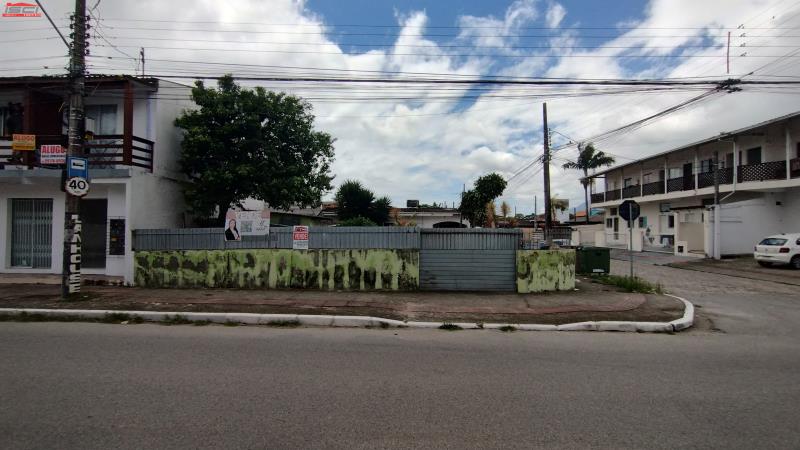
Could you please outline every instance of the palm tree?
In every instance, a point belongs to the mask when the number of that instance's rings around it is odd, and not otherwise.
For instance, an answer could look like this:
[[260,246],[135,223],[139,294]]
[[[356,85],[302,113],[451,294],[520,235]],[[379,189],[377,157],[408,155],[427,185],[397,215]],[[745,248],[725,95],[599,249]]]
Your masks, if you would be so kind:
[[503,201],[500,206],[500,210],[502,218],[505,222],[509,214],[511,209],[509,205],[506,201]]
[[589,202],[588,187],[590,181],[588,175],[589,171],[606,166],[610,166],[615,163],[615,159],[611,156],[607,155],[602,151],[597,150],[591,142],[584,146],[579,143],[579,154],[576,161],[570,161],[561,166],[565,169],[581,170],[585,176],[581,180],[585,194],[586,216],[586,223],[589,223],[591,210]]

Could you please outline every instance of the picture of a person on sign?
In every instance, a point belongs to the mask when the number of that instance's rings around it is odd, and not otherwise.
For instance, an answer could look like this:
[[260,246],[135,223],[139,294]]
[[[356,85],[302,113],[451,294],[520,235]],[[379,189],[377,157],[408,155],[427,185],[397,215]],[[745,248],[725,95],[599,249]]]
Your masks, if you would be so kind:
[[225,241],[241,241],[241,236],[238,230],[235,217],[227,220],[227,226],[225,232]]

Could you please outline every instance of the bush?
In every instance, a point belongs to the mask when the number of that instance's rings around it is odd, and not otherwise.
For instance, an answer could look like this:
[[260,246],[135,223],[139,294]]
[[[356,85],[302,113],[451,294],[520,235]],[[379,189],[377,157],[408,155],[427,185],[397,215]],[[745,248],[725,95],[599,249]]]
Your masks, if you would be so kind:
[[379,226],[374,222],[367,218],[359,216],[354,218],[348,219],[340,222],[339,225],[342,226]]

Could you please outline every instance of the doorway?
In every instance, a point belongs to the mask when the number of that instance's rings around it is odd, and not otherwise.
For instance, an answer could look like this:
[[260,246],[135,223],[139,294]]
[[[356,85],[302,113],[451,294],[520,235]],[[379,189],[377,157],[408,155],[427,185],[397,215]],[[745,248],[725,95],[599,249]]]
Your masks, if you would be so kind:
[[107,216],[107,199],[94,199],[90,200],[81,200],[80,215],[82,223],[82,267],[87,268],[104,269],[106,265]]

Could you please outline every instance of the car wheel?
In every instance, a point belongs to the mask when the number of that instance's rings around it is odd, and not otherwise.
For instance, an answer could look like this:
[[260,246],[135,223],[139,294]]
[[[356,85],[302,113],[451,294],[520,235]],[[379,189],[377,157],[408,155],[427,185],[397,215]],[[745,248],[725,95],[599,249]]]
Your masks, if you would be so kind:
[[790,263],[793,268],[799,270],[800,270],[800,255],[797,255],[793,257]]
[[765,267],[770,267],[773,265],[769,262],[763,261],[757,261],[760,266]]

